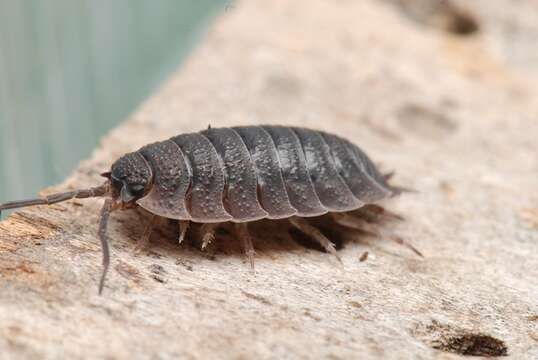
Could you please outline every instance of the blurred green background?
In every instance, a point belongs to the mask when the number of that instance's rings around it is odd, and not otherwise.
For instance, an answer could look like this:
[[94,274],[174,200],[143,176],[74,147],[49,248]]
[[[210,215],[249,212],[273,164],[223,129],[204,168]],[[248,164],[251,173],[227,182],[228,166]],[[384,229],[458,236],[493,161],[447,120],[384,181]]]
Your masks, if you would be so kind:
[[58,182],[65,178],[80,160],[88,156],[103,134],[122,120],[173,71],[196,42],[213,17],[225,8],[227,1],[220,0],[0,0],[0,202],[32,196],[41,188]]

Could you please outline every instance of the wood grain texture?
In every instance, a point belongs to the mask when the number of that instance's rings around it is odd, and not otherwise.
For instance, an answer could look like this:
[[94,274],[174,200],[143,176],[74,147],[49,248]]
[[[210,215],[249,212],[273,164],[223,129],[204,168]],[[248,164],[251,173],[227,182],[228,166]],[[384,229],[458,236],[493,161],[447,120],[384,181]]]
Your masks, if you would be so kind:
[[[96,296],[101,262],[96,230],[101,199],[19,211],[0,224],[0,352],[15,358],[291,358],[460,358],[458,354],[481,350],[521,358],[538,358],[538,232],[534,220],[537,206],[538,71],[525,63],[524,51],[533,51],[528,36],[533,36],[538,19],[529,0],[507,12],[510,1],[475,1],[470,9],[480,21],[479,33],[464,36],[416,23],[388,1],[239,1],[218,21],[201,46],[169,82],[121,126],[104,138],[101,146],[56,190],[92,185],[101,181],[98,174],[124,153],[156,140],[207,127],[273,123],[313,127],[337,133],[359,144],[386,170],[397,170],[394,182],[421,191],[391,200],[386,205],[408,219],[390,229],[411,242],[426,255],[422,260],[386,240],[365,238],[350,242],[340,251],[343,267],[328,255],[296,245],[272,223],[260,223],[256,228],[256,275],[252,274],[236,240],[224,235],[205,254],[185,244],[177,246],[175,226],[165,224],[154,234],[150,251],[136,255],[133,247],[143,231],[145,217],[134,212],[115,213],[110,224],[113,264],[103,297]],[[509,48],[502,29],[511,29]],[[517,59],[506,54],[511,48],[519,51]]]

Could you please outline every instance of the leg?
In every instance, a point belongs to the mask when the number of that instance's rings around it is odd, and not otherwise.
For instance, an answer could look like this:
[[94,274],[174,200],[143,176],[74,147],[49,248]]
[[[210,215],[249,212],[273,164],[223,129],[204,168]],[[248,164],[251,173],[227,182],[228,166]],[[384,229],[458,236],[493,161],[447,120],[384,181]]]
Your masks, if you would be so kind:
[[219,223],[205,223],[201,226],[200,230],[202,237],[202,242],[201,249],[204,250],[214,239],[216,230],[219,225]]
[[390,171],[390,172],[383,174],[382,175],[385,181],[389,181],[395,174],[395,172],[394,171]]
[[190,224],[190,221],[186,220],[179,220],[179,243],[180,245],[183,241]]
[[[363,219],[355,217],[345,213],[332,213],[331,215],[333,220],[338,224],[351,229],[357,230],[371,236],[378,236],[378,232],[368,230],[374,227]],[[361,225],[366,224],[365,227]]]
[[422,253],[412,245],[407,242],[402,238],[396,235],[394,235],[389,237],[390,240],[395,242],[398,244],[406,247],[412,251],[417,255],[421,257],[424,257]]
[[319,229],[318,229],[309,223],[304,218],[298,217],[291,217],[289,220],[292,225],[301,231],[315,240],[329,253],[333,255],[341,262],[340,258],[337,254],[334,244],[321,233]]
[[245,253],[249,260],[251,268],[254,272],[254,259],[255,251],[253,245],[251,236],[249,232],[247,223],[235,223],[234,225],[237,235],[241,241],[244,249]]
[[368,222],[363,219],[355,217],[345,213],[332,213],[332,217],[336,223],[346,227],[361,231],[371,235],[387,239],[397,243],[408,248],[416,254],[421,257],[423,257],[422,253],[410,244],[400,237],[382,230],[383,229],[376,228],[376,226]]
[[391,212],[380,206],[375,204],[370,204],[365,206],[352,212],[363,218],[367,221],[372,222],[377,222],[384,219],[391,220],[398,220],[402,221],[405,220],[401,215]]
[[145,230],[143,235],[138,241],[135,250],[136,252],[140,252],[146,248],[149,243],[152,232],[159,219],[157,215],[152,214],[149,222]]

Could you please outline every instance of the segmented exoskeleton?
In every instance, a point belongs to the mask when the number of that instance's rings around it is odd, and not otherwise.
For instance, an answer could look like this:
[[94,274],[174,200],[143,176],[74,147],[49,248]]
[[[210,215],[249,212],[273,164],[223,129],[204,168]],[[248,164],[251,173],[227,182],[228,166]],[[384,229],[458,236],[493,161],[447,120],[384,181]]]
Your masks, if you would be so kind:
[[111,167],[111,171],[103,174],[108,179],[103,185],[90,189],[51,195],[45,198],[0,204],[0,210],[43,204],[51,204],[71,199],[103,196],[107,198],[101,212],[99,234],[102,243],[104,268],[99,289],[101,293],[109,263],[109,252],[106,230],[109,214],[114,210],[139,206],[154,215],[141,243],[146,243],[157,216],[179,220],[181,241],[190,222],[203,223],[203,241],[206,245],[214,236],[216,224],[224,222],[234,222],[252,264],[253,248],[246,223],[262,219],[290,219],[291,224],[318,241],[327,251],[336,254],[333,244],[317,229],[304,219],[330,213],[338,223],[355,228],[355,221],[345,214],[398,194],[402,189],[390,186],[368,157],[359,147],[336,135],[304,128],[277,126],[247,126],[226,128],[210,128],[198,133],[181,134],[170,139],[148,145],[117,160]]

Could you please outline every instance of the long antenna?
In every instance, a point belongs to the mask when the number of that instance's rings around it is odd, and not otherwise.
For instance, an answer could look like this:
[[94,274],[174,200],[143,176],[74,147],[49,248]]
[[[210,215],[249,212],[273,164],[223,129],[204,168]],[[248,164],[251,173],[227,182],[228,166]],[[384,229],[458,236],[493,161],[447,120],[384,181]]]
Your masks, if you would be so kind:
[[108,198],[105,202],[101,211],[99,224],[98,235],[101,242],[103,259],[102,258],[103,264],[102,262],[103,267],[98,289],[99,296],[101,295],[103,290],[106,277],[109,268],[110,262],[110,252],[107,234],[106,233],[109,216],[112,211],[113,211],[114,203],[112,199]]
[[72,191],[52,194],[41,198],[30,199],[26,200],[7,202],[3,204],[0,204],[0,218],[2,210],[14,209],[38,205],[51,205],[57,203],[62,202],[76,198],[80,198],[103,197],[109,190],[109,183],[107,182],[100,186],[87,189],[76,190]]

